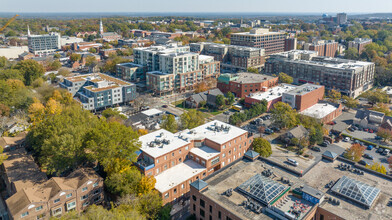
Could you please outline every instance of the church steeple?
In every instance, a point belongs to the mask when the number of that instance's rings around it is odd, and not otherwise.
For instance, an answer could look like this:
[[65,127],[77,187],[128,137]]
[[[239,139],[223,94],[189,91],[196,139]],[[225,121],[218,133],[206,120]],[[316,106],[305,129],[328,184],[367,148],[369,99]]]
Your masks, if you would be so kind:
[[27,36],[28,36],[32,35],[30,33],[29,25],[28,24]]
[[100,26],[99,31],[101,36],[102,36],[104,32],[103,27],[102,19],[100,19]]

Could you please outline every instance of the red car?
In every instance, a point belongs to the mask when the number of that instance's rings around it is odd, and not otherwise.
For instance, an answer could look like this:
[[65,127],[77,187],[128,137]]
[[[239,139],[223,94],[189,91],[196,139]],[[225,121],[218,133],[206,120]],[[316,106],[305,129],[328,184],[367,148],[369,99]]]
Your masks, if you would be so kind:
[[371,128],[369,131],[369,133],[373,133],[374,132]]
[[370,130],[366,128],[366,129],[363,130],[367,132]]

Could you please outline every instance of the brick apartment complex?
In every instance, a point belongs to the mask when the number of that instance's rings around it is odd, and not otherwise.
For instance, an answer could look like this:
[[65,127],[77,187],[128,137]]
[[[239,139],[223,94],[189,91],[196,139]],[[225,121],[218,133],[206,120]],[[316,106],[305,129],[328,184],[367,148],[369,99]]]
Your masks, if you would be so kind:
[[221,66],[223,70],[232,72],[245,71],[249,68],[256,68],[260,70],[264,66],[265,58],[264,49],[250,47],[229,45],[213,43],[205,42],[201,42],[197,43],[190,43],[190,51],[204,55],[213,56],[216,61],[220,61]]
[[231,92],[237,97],[244,98],[250,94],[255,93],[259,91],[264,91],[268,89],[277,85],[278,83],[278,77],[271,76],[245,72],[234,74],[222,74],[218,79],[217,87],[224,93]]
[[242,158],[249,148],[253,140],[253,136],[243,129],[218,121],[212,121],[190,130],[185,130],[174,134],[163,129],[148,134],[140,137],[139,140],[142,144],[141,153],[136,164],[145,175],[151,175],[155,176],[156,180],[155,188],[159,191],[162,196],[164,203],[174,202],[179,199],[189,198],[189,192],[190,188],[189,184],[199,179],[203,179],[215,172]]
[[304,48],[304,50],[317,51],[319,56],[334,57],[336,56],[336,53],[338,49],[338,43],[333,40],[319,40],[312,43],[305,43]]
[[307,83],[297,87],[292,90],[289,91],[282,94],[282,102],[288,103],[292,108],[298,110],[296,111],[300,112],[314,105],[324,98],[325,88],[326,87],[318,85],[310,84]]
[[128,103],[136,98],[136,85],[108,75],[100,73],[94,73],[88,74],[75,76],[71,77],[66,77],[62,83],[60,83],[60,87],[68,90],[74,97],[78,102],[80,102],[84,109],[89,110],[93,110],[102,109],[107,107],[119,105]]
[[332,121],[336,118],[342,114],[342,104],[340,104],[324,101],[319,101],[318,103],[308,108],[301,112],[300,113],[300,114],[315,118],[317,120],[322,123],[327,123]]
[[73,172],[66,177],[54,177],[47,179],[46,175],[42,173],[30,155],[26,153],[25,149],[22,148],[14,151],[7,152],[8,158],[1,166],[1,175],[3,184],[9,197],[5,200],[7,207],[8,219],[48,219],[52,217],[59,217],[65,213],[72,210],[79,212],[86,210],[89,205],[102,202],[103,198],[103,178],[96,174],[95,171],[89,168],[79,169]]
[[317,53],[313,51],[302,51],[296,50],[272,55],[267,60],[265,66],[265,72],[268,74],[277,74],[283,72],[293,77],[295,83],[318,83],[325,86],[326,89],[335,89],[339,91],[343,94],[352,97],[356,97],[373,86],[374,79],[375,63],[343,59],[323,57],[317,56]]
[[372,39],[366,38],[355,38],[354,40],[349,42],[348,47],[349,48],[354,48],[359,52],[357,53],[361,54],[365,48],[365,46],[372,43]]
[[287,37],[284,42],[284,51],[289,51],[298,49],[297,48],[297,38],[291,37]]
[[220,62],[213,59],[213,57],[190,52],[189,46],[184,46],[180,47],[176,46],[152,46],[154,47],[142,48],[134,48],[134,63],[142,66],[146,68],[146,87],[157,95],[162,95],[171,93],[175,91],[184,91],[188,89],[193,89],[195,85],[211,77],[217,78],[220,73]]
[[261,48],[265,49],[265,54],[268,55],[275,53],[283,52],[284,51],[286,35],[282,32],[270,32],[269,29],[256,28],[251,30],[248,32],[236,33],[232,33],[230,38],[231,40],[231,45],[245,46],[250,47]]

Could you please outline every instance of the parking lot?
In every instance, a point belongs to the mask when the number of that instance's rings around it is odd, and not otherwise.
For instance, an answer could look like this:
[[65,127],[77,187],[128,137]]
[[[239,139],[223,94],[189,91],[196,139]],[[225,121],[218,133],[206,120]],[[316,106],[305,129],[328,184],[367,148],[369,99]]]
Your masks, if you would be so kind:
[[378,150],[375,148],[371,149],[373,150],[365,150],[364,154],[365,153],[366,155],[366,153],[372,156],[373,158],[373,160],[362,157],[362,160],[366,161],[367,163],[371,165],[375,163],[379,163],[384,166],[387,170],[388,171],[389,171],[389,167],[387,159],[391,156],[390,152],[388,155],[383,155],[380,153],[375,152]]

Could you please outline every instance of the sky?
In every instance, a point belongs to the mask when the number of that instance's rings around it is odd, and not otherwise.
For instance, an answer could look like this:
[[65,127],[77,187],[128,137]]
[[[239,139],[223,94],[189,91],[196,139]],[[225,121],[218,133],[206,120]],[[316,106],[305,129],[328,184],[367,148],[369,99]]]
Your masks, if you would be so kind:
[[392,6],[392,0],[64,0],[1,0],[0,12],[94,12],[267,12],[310,13],[314,12],[321,13],[332,13],[336,12],[357,13],[391,12]]

